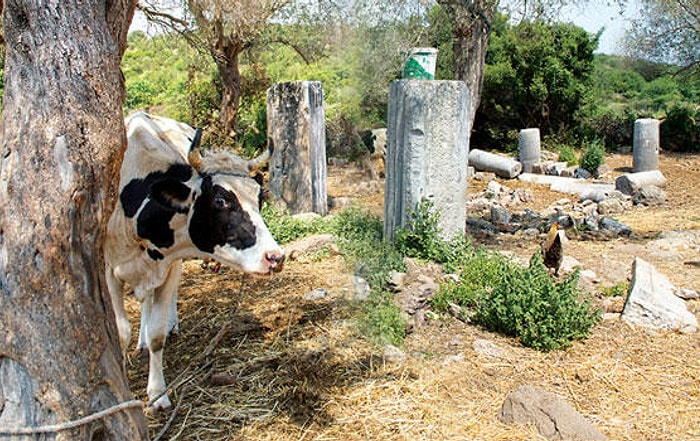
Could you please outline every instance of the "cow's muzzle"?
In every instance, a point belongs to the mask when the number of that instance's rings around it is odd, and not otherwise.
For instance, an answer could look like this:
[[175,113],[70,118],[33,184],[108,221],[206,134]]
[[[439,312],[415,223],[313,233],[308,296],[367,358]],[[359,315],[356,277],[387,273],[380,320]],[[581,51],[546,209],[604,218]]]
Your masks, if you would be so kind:
[[278,272],[282,270],[285,259],[284,251],[280,250],[281,251],[274,251],[265,253],[265,260],[267,265],[270,272]]

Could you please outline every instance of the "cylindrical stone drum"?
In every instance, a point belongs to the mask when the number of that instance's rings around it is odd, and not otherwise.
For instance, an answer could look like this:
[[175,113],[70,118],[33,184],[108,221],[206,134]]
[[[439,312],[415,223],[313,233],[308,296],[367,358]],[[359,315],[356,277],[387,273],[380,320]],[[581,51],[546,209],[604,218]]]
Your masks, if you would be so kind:
[[634,124],[633,147],[633,173],[658,170],[658,164],[660,129],[660,124],[658,119],[637,119]]
[[523,167],[522,171],[525,173],[531,173],[533,164],[540,162],[540,157],[541,153],[540,148],[540,132],[538,128],[522,129],[519,134],[519,159]]

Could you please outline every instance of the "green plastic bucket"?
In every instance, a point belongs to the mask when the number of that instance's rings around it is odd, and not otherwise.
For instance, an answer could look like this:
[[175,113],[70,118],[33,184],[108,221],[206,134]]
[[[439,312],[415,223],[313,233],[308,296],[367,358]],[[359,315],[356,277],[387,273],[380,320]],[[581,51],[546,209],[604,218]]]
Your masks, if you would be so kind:
[[403,66],[402,74],[402,78],[407,79],[434,79],[435,73],[437,54],[438,50],[434,48],[413,48]]

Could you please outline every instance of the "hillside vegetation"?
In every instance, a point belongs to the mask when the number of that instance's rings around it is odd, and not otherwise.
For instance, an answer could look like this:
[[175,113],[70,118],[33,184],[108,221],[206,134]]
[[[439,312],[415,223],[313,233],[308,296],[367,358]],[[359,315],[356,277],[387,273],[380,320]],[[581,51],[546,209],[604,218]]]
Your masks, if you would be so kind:
[[[546,148],[582,150],[593,142],[602,143],[607,150],[631,145],[634,120],[641,118],[661,119],[662,149],[673,151],[700,152],[700,78],[674,76],[674,67],[595,53],[598,38],[573,25],[525,22],[512,26],[502,17],[495,24],[488,55],[481,106],[477,114],[472,139],[472,147],[508,151],[515,150],[519,129],[539,126]],[[397,33],[410,33],[410,25],[405,29],[343,29],[343,37],[325,38],[323,48],[315,48],[307,42],[299,52],[290,45],[272,44],[247,51],[241,61],[242,93],[238,136],[234,143],[249,153],[265,144],[265,99],[267,87],[277,82],[299,80],[321,81],[324,88],[329,155],[355,157],[365,149],[358,142],[361,131],[385,126],[389,83],[401,75],[402,53],[394,44]],[[148,36],[141,32],[132,32],[122,65],[127,85],[126,113],[139,109],[146,109],[199,126],[216,126],[220,100],[220,78],[210,57],[191,48],[177,35]],[[439,47],[437,79],[450,79],[451,52],[449,31],[433,31],[445,22],[433,16],[433,22],[421,29],[419,45]],[[276,31],[287,42],[311,37],[313,30],[297,27],[279,27]]]

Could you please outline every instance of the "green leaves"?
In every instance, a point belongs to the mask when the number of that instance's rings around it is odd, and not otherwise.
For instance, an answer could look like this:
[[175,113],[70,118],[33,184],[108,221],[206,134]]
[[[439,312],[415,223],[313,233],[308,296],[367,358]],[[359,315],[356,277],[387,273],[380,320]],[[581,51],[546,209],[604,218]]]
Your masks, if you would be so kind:
[[593,309],[589,300],[581,298],[581,294],[577,287],[578,273],[574,272],[561,281],[553,280],[543,263],[539,253],[535,254],[527,268],[497,253],[480,250],[462,268],[459,282],[451,282],[442,287],[432,304],[439,310],[445,310],[449,303],[455,303],[470,311],[471,321],[492,331],[519,338],[523,345],[545,351],[567,347],[572,341],[586,337],[591,329],[598,321],[598,313]]

